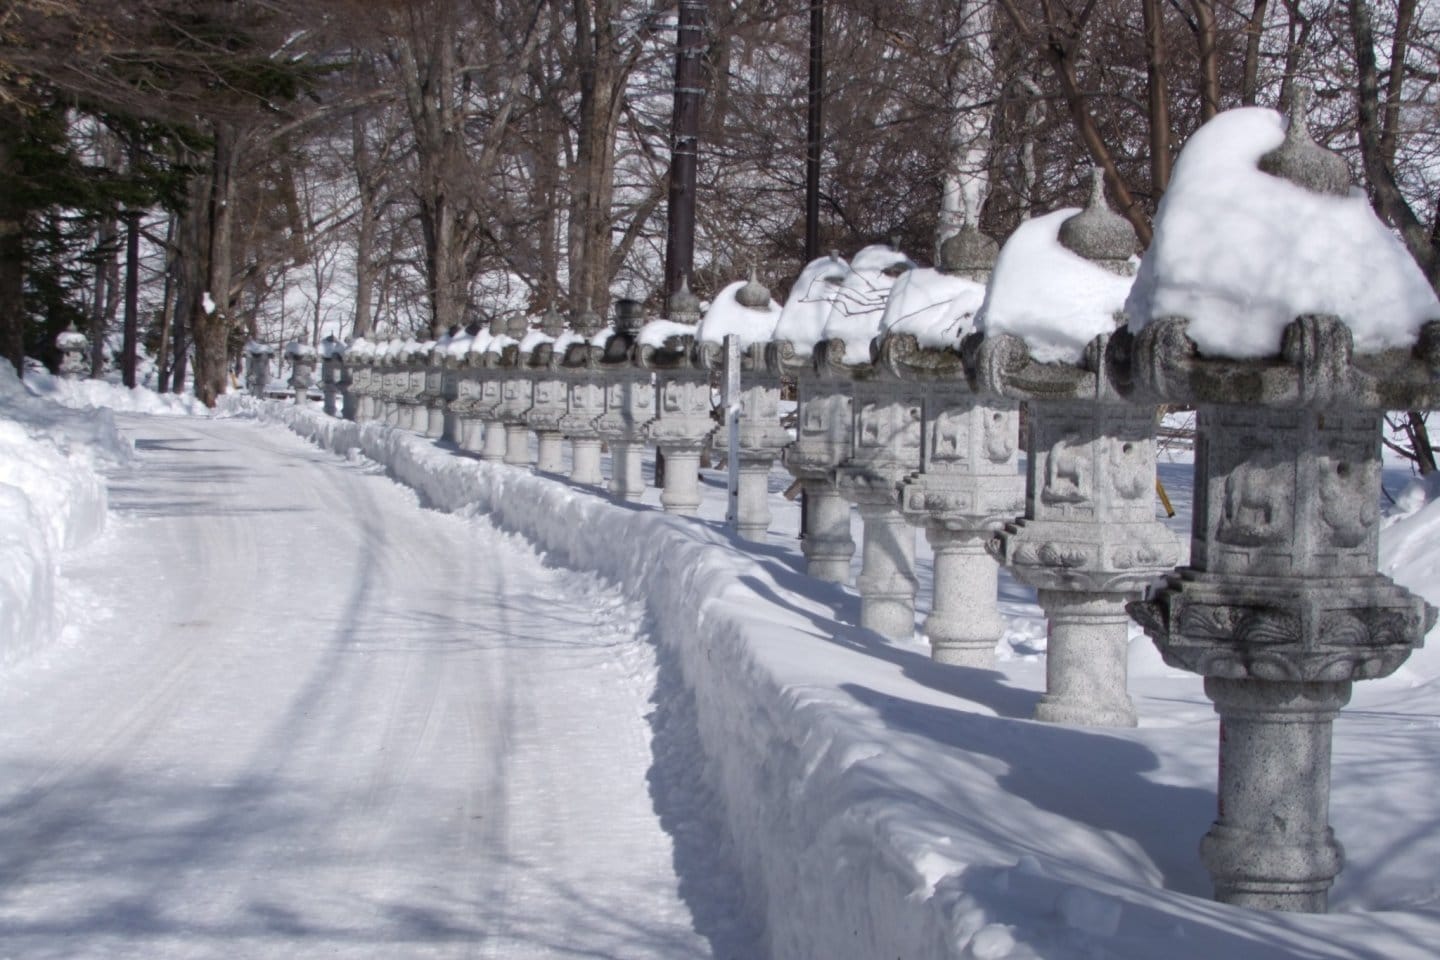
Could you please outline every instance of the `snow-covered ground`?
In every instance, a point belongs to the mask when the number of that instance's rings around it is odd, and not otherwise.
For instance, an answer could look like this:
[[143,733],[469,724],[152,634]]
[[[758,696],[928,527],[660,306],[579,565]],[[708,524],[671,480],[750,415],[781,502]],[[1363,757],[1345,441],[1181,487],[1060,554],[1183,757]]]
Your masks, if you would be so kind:
[[[108,529],[53,548],[57,632],[0,676],[0,865],[0,956],[438,955],[999,958],[1431,958],[1440,939],[1440,713],[1433,705],[1440,655],[1423,649],[1392,679],[1362,684],[1336,727],[1332,822],[1349,856],[1326,916],[1266,915],[1213,904],[1195,847],[1213,816],[1217,722],[1196,678],[1167,669],[1143,637],[1132,644],[1132,683],[1142,726],[1121,732],[1066,728],[1026,720],[1044,684],[1044,623],[1027,590],[1002,577],[1008,631],[993,672],[935,666],[920,639],[893,644],[858,629],[855,593],[804,577],[784,473],[772,475],[776,518],[768,544],[742,546],[723,529],[723,477],[708,470],[700,521],[663,516],[654,490],[636,507],[377,425],[361,427],[277,404],[232,403],[227,419],[118,417],[118,443],[98,413],[71,414],[12,389],[0,392],[0,415],[27,433],[24,444],[60,449],[53,471],[104,475],[109,485]],[[1382,564],[1402,582],[1440,602],[1440,505],[1401,497],[1415,513],[1384,530]],[[1188,464],[1161,465],[1182,532],[1188,525]],[[282,423],[327,451],[287,438]],[[21,526],[1,512],[0,537]]]

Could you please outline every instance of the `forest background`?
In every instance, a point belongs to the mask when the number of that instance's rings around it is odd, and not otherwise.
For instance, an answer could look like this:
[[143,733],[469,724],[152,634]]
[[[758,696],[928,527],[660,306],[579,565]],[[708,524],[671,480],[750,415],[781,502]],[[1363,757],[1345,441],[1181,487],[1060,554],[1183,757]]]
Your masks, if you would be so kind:
[[[1318,141],[1347,157],[1357,183],[1435,285],[1440,279],[1440,15],[1419,0],[686,0],[115,0],[0,0],[0,352],[19,369],[26,354],[55,365],[55,335],[72,325],[89,336],[94,373],[143,351],[159,389],[192,388],[208,404],[224,389],[245,341],[388,335],[425,337],[521,312],[603,310],[623,294],[663,307],[680,18],[698,23],[701,86],[692,289],[703,297],[756,265],[770,286],[785,290],[806,261],[806,163],[814,24],[823,24],[823,123],[819,140],[819,249],[845,252],[882,240],[933,263],[944,241],[969,225],[1002,242],[1023,218],[1084,202],[1092,167],[1102,168],[1111,202],[1134,223],[1143,246],[1179,147],[1215,112],[1239,105],[1283,105],[1300,84],[1315,91],[1309,124]],[[1395,437],[1427,472],[1435,468],[1422,414],[1399,414]]]

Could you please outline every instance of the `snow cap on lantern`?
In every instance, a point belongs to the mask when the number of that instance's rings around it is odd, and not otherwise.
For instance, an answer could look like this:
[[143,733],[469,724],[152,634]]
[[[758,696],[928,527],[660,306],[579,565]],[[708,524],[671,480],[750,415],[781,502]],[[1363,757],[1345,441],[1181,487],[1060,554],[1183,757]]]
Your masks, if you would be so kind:
[[1137,332],[1158,319],[1175,317],[1187,319],[1186,333],[1201,355],[1237,359],[1272,357],[1281,354],[1285,329],[1300,316],[1333,315],[1350,330],[1356,353],[1366,354],[1413,346],[1424,323],[1440,316],[1440,302],[1421,271],[1393,233],[1376,217],[1364,195],[1350,188],[1344,161],[1311,141],[1303,114],[1306,94],[1296,93],[1288,121],[1269,108],[1242,108],[1221,113],[1196,132],[1182,150],[1156,218],[1154,240],[1142,263],[1126,307],[1131,329]]
[[836,291],[820,339],[827,341],[840,340],[845,346],[843,361],[846,365],[868,364],[870,360],[870,343],[880,333],[880,324],[891,289],[898,278],[917,265],[907,256],[890,245],[876,244],[861,249],[851,260],[848,271]]
[[770,291],[759,282],[756,269],[752,268],[749,280],[731,282],[714,298],[701,323],[697,336],[698,342],[723,344],[726,336],[733,335],[738,338],[742,349],[771,339],[782,311],[779,305],[771,298]]
[[1034,361],[1079,363],[1087,346],[1099,335],[1113,333],[1120,323],[1132,280],[1119,266],[1137,247],[1132,225],[1108,209],[1102,190],[1092,188],[1090,206],[1084,211],[1069,207],[1021,223],[1002,248],[974,326],[990,337],[1008,333],[1024,341]]
[[818,258],[805,266],[793,284],[777,322],[773,337],[775,341],[789,343],[797,356],[809,356],[822,335],[833,303],[850,269],[849,264],[833,250],[829,255]]
[[880,322],[881,334],[888,336],[909,334],[914,336],[920,348],[959,347],[960,342],[973,328],[974,316],[984,299],[985,287],[978,282],[930,268],[917,268],[900,275],[891,289]]

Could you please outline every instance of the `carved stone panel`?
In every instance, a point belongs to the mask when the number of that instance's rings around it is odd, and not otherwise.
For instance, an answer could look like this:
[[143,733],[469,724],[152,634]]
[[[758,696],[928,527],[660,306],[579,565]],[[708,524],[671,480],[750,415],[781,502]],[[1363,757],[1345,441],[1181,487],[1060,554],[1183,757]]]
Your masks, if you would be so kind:
[[1378,502],[1380,486],[1379,415],[1361,412],[1227,407],[1202,407],[1197,418],[1203,441],[1197,445],[1197,488],[1203,487],[1203,496],[1197,494],[1192,563],[1197,569],[1259,576],[1366,575],[1373,571],[1378,531]]

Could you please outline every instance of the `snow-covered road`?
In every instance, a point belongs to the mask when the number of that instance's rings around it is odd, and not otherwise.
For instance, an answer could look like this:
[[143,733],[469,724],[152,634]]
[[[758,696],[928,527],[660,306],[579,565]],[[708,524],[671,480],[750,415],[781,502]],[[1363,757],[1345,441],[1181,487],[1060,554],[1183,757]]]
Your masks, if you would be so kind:
[[497,531],[483,520],[431,512],[364,461],[345,462],[281,431],[242,421],[125,417],[120,424],[137,441],[136,463],[112,472],[110,529],[99,541],[71,555],[62,585],[78,612],[64,644],[0,680],[0,957],[662,957],[749,956],[742,922],[728,922],[701,888],[724,888],[703,838],[671,839],[694,829],[652,743],[657,657],[643,633],[643,611],[588,575],[548,566],[525,541]]

